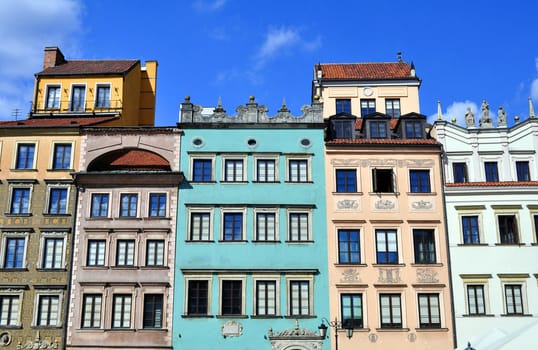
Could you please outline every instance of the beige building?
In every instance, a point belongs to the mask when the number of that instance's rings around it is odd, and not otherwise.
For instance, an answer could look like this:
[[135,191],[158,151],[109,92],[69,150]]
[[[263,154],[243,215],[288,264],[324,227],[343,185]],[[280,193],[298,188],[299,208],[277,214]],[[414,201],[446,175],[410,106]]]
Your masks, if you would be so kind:
[[[418,86],[420,82],[409,65],[398,62],[392,63],[345,65],[320,65],[322,79],[314,82],[315,94],[321,93],[328,122],[325,162],[326,166],[330,315],[332,348],[349,349],[453,349],[453,328],[447,247],[443,206],[440,145],[427,134],[425,116],[410,111],[418,108]],[[384,108],[372,111],[361,111],[362,97],[369,97]],[[353,75],[346,81],[344,77],[350,66],[354,66],[366,76]],[[340,98],[349,100],[350,109],[336,111]],[[387,110],[388,100],[398,100],[398,109]],[[326,77],[334,79],[337,71],[340,79],[324,86]],[[392,76],[394,67],[402,68]]]
[[183,178],[179,170],[180,131],[174,128],[89,128],[82,131],[80,170],[73,175],[78,191],[77,214],[74,238],[72,284],[66,342],[68,349],[103,349],[110,348],[133,349],[166,349],[171,347],[174,263],[176,215],[178,188]]

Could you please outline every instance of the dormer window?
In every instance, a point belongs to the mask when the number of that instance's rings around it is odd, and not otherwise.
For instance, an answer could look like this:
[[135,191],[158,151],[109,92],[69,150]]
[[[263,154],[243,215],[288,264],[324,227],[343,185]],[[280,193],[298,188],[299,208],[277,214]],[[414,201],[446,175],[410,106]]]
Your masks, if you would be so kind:
[[414,120],[408,120],[404,122],[405,126],[405,138],[410,139],[420,139],[424,137],[423,134],[423,125],[422,121]]
[[388,138],[387,127],[387,121],[385,120],[368,120],[369,138],[373,138],[382,139]]
[[333,136],[334,138],[345,139],[352,139],[353,137],[354,124],[354,120],[334,120],[333,123]]

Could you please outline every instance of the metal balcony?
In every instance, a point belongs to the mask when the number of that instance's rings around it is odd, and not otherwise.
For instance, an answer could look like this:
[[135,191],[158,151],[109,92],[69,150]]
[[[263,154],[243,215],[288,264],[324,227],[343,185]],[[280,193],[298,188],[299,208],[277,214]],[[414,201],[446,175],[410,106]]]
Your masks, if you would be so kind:
[[53,116],[56,115],[64,115],[68,114],[72,115],[101,114],[121,114],[123,107],[122,101],[120,100],[101,101],[91,100],[86,100],[82,102],[70,100],[65,100],[61,101],[56,101],[49,106],[45,105],[40,107],[33,105],[31,113],[32,116],[49,115]]

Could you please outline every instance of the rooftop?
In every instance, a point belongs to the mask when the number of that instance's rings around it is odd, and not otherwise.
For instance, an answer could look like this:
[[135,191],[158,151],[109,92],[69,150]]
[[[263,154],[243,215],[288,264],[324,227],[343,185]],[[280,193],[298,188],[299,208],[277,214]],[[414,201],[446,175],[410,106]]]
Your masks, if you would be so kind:
[[373,80],[396,79],[417,79],[412,70],[414,69],[407,62],[382,62],[380,63],[350,63],[344,64],[340,63],[334,64],[320,64],[322,72],[322,79],[337,80]]
[[42,71],[36,74],[40,76],[69,75],[91,75],[122,74],[129,71],[131,69],[140,62],[137,60],[70,60],[58,65],[46,68]]

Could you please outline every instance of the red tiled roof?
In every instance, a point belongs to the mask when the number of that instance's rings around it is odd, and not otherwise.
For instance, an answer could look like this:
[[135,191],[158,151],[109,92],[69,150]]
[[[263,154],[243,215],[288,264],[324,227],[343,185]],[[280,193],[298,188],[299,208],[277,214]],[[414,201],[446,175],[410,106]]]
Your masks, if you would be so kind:
[[71,60],[57,66],[47,68],[36,74],[39,75],[76,75],[99,74],[121,74],[128,71],[140,61],[137,60]]
[[479,187],[493,187],[516,186],[538,186],[538,181],[505,181],[503,182],[475,182],[453,183],[446,183],[445,185],[448,187],[474,187],[472,186]]
[[385,63],[361,63],[339,64],[321,64],[322,72],[322,79],[348,80],[367,80],[390,79],[418,79],[411,76],[411,68],[407,62],[387,62]]
[[104,117],[83,117],[61,118],[40,118],[28,119],[16,121],[6,121],[0,122],[0,127],[43,127],[66,126],[86,126],[95,125],[116,119],[118,117],[110,116]]
[[360,139],[333,139],[326,142],[327,145],[333,145],[338,144],[342,145],[349,144],[366,144],[399,145],[436,145],[439,143],[434,139],[364,139],[358,138]]
[[[355,128],[356,130],[360,130],[362,128],[363,120],[364,119],[357,118],[357,119],[355,122]],[[391,118],[389,122],[390,124],[390,129],[393,130],[396,126],[399,120],[398,118]]]
[[131,167],[142,168],[156,168],[169,167],[168,161],[160,156],[156,154],[147,151],[141,150],[129,150],[110,162],[110,165],[116,168],[127,168]]

